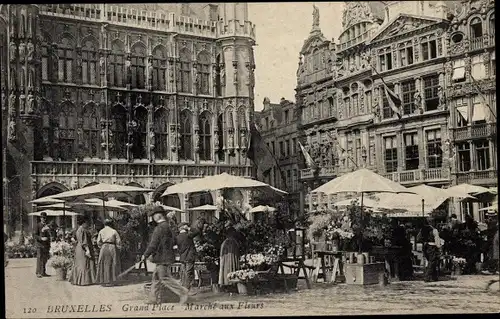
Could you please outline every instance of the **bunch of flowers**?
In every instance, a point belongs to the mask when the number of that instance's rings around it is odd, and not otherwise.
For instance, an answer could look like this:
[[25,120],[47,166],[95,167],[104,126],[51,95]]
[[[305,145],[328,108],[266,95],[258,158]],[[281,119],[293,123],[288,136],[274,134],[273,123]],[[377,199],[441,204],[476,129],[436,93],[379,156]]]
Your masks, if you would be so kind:
[[250,269],[243,269],[245,270],[240,270],[233,272],[228,273],[228,275],[227,275],[229,280],[237,280],[242,281],[244,282],[249,281],[255,278],[257,274],[254,270]]
[[50,251],[51,256],[64,256],[69,257],[73,256],[73,245],[64,241],[61,241],[57,242],[52,242],[50,247]]
[[283,256],[285,252],[285,248],[284,245],[280,244],[277,244],[270,247],[269,247],[265,253],[265,255],[271,258],[272,262],[277,262],[281,256]]
[[266,264],[266,257],[262,254],[249,254],[241,256],[240,261],[250,268],[254,268]]
[[332,226],[327,229],[327,239],[335,239],[339,238],[342,239],[350,239],[354,237],[354,233],[350,231],[347,231],[337,227]]
[[465,266],[466,262],[466,259],[464,258],[454,256],[452,259],[452,262],[454,266],[462,267]]
[[200,261],[208,263],[213,263],[218,264],[218,258],[217,258],[213,256],[217,256],[219,252],[218,252],[216,248],[213,244],[206,242],[195,241],[195,247],[197,254],[198,257]]
[[51,267],[56,268],[68,269],[72,267],[73,260],[63,255],[55,255],[51,257],[49,262],[51,266]]

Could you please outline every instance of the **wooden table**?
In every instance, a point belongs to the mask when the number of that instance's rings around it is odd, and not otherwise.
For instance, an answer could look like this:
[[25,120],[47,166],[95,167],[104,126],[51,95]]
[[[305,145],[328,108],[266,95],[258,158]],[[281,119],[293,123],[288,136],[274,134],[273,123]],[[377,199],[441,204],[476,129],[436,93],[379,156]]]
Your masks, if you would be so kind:
[[[343,275],[343,265],[342,258],[344,253],[340,251],[331,251],[315,250],[313,256],[314,265],[313,280],[315,283],[319,278],[321,274],[326,283],[326,275],[327,271],[333,271],[332,276],[329,283],[333,283],[336,282],[337,276],[337,272]],[[319,273],[320,267],[322,271],[322,274]]]
[[[304,260],[303,258],[294,258],[288,257],[283,259],[278,262],[278,268],[276,274],[278,274],[281,270],[281,274],[285,274],[284,267],[290,268],[294,270],[293,274],[299,279],[305,279],[306,281],[307,288],[311,290],[312,286],[308,275],[307,268],[312,268],[305,265]],[[300,276],[300,270],[302,270],[304,274],[304,278]],[[293,263],[293,265],[285,264],[286,263],[284,262]],[[288,291],[288,287],[287,289],[286,284],[285,282],[285,287]]]

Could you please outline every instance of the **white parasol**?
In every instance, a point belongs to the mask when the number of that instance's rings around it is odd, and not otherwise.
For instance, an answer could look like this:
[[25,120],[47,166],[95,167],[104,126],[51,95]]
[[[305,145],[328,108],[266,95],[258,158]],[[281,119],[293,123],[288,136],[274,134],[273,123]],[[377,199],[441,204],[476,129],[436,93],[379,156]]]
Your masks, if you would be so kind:
[[277,211],[277,209],[273,207],[265,205],[261,205],[254,207],[249,210],[250,213],[265,212],[273,212]]
[[458,194],[467,194],[472,195],[480,193],[487,193],[491,192],[493,195],[493,191],[485,187],[463,183],[446,189],[450,192]]
[[[357,197],[357,198],[348,199],[336,202],[335,204],[334,202],[334,206],[350,206],[354,200],[358,201],[359,202],[361,201],[361,197]],[[368,198],[364,198],[363,201],[363,205],[371,208],[378,207],[378,202],[372,199]]]
[[57,199],[51,196],[45,196],[47,197],[43,197],[30,201],[30,203],[35,204],[44,204],[59,203],[63,203],[66,201],[59,199]]
[[195,207],[188,209],[191,211],[216,211],[217,209],[217,207],[213,205],[206,204],[201,206]]
[[48,217],[49,216],[72,216],[81,215],[81,214],[70,211],[66,211],[52,210],[46,209],[48,210],[45,210],[34,212],[27,214],[30,216],[41,216],[42,213],[46,213]]
[[172,194],[186,194],[207,191],[212,191],[230,188],[237,188],[258,189],[269,190],[282,195],[287,194],[287,192],[280,190],[260,181],[255,180],[238,176],[231,175],[223,172],[222,174],[189,180],[181,183],[169,186],[161,196],[166,196]]
[[[113,199],[109,200],[108,200],[104,203],[107,207],[108,205],[112,206],[124,208],[137,207],[138,205],[131,203],[121,201]],[[102,199],[96,198],[90,198],[92,199],[87,199],[83,202],[87,202],[98,203],[102,205]]]

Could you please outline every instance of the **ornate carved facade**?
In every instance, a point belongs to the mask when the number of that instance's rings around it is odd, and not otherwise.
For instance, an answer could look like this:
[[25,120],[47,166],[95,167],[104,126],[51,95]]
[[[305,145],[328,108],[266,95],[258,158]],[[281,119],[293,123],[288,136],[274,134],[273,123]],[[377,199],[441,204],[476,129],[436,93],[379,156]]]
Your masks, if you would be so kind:
[[[9,123],[5,125],[11,156],[23,158],[16,166],[18,173],[27,175],[23,188],[36,196],[41,197],[46,184],[54,184],[61,190],[83,186],[94,181],[121,183],[137,183],[143,186],[157,189],[153,196],[155,200],[167,185],[188,178],[225,172],[247,176],[251,176],[251,167],[246,157],[249,122],[253,114],[254,67],[253,46],[255,42],[255,28],[248,18],[247,4],[209,5],[202,8],[195,3],[182,15],[178,13],[180,5],[164,4],[170,11],[162,11],[162,5],[137,9],[135,5],[125,6],[95,4],[55,5],[1,5],[2,37],[2,104]],[[28,182],[31,173],[34,183]]]
[[[460,182],[467,182],[485,185],[496,184],[495,163],[496,142],[493,138],[496,120],[489,110],[474,112],[484,95],[491,105],[495,105],[494,83],[495,79],[494,13],[493,2],[484,0],[461,3],[457,1],[443,2],[416,1],[413,5],[402,1],[380,2],[348,2],[344,11],[341,36],[334,52],[336,59],[331,75],[334,88],[325,98],[333,100],[336,112],[333,121],[308,116],[307,108],[303,108],[302,124],[306,148],[321,167],[316,173],[307,168],[301,171],[304,195],[331,178],[360,167],[367,167],[405,185],[428,183],[440,186]],[[470,154],[475,172],[466,174],[468,178],[452,178],[461,175],[458,146]],[[307,104],[307,88],[323,85],[321,80],[301,81],[299,64],[297,100]],[[401,100],[400,119],[389,105],[385,85],[395,92]],[[306,208],[313,209],[318,205],[329,205],[333,199],[307,196]],[[487,134],[490,140],[472,142],[478,135]],[[457,145],[457,138],[468,140],[469,147]],[[476,82],[472,81],[473,71],[477,74]],[[312,107],[321,108],[319,103],[314,103]],[[477,125],[468,125],[475,118]],[[457,129],[457,117],[462,126]],[[331,152],[331,162],[327,159]],[[463,113],[467,121],[463,122]]]

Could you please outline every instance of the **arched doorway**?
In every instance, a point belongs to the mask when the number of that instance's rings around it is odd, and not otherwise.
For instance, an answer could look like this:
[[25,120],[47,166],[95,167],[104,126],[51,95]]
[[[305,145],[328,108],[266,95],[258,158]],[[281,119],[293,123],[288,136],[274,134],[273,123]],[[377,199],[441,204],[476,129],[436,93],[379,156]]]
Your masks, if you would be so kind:
[[[56,182],[52,182],[45,185],[39,189],[36,195],[36,198],[40,198],[54,195],[70,190],[65,186]],[[47,223],[52,223],[58,226],[63,227],[64,230],[72,226],[76,226],[76,219],[74,224],[71,216],[48,216]],[[38,218],[32,217],[31,222],[32,226],[38,222]],[[47,206],[45,205],[37,205],[36,211],[40,211],[44,209],[40,206]]]
[[[188,198],[189,208],[199,207],[205,205],[214,205],[214,202],[211,193],[206,191],[202,192],[191,193]],[[197,219],[201,217],[205,218],[208,223],[212,223],[214,220],[214,211],[193,211],[187,210],[188,217],[187,221],[192,227]]]
[[[164,205],[177,208],[181,208],[179,196],[177,194],[173,194],[165,196],[162,196],[162,195],[168,187],[173,185],[173,183],[165,183],[161,185],[154,191],[152,198],[153,203],[158,202],[159,202]],[[179,221],[181,220],[181,212],[176,212],[176,220]]]
[[[146,204],[146,200],[145,195],[137,195],[132,198],[128,197],[118,197],[114,199],[130,203],[137,205],[141,205]],[[143,186],[137,183],[133,182],[126,184],[128,186],[132,186],[139,187],[143,188]]]

